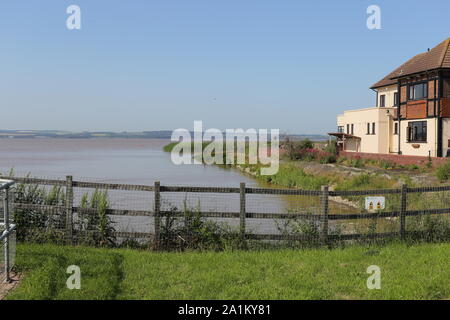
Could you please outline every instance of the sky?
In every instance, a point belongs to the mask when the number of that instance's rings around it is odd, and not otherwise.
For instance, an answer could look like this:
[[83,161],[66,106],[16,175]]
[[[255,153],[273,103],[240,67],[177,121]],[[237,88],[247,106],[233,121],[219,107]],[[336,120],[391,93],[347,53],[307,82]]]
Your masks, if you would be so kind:
[[[204,128],[280,129],[282,133],[321,134],[336,130],[336,115],[347,109],[375,106],[375,94],[369,87],[409,58],[436,45],[450,36],[450,1],[446,0],[371,0],[324,1],[270,0],[70,0],[9,0],[0,3],[0,129],[48,129],[78,131],[143,131],[181,128],[192,129],[194,120],[202,120]],[[66,25],[68,5],[79,5],[81,12],[81,30],[69,30]],[[381,10],[381,30],[368,30],[366,23],[369,16],[366,11],[369,5],[378,5]]]

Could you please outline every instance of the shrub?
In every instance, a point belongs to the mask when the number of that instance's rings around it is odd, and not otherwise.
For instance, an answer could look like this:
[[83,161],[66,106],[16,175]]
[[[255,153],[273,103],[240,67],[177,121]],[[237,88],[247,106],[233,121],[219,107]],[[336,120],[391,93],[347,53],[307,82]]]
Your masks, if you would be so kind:
[[[275,220],[278,231],[283,235],[300,237],[298,240],[289,240],[285,241],[285,245],[289,247],[301,248],[316,247],[323,245],[320,238],[321,232],[321,224],[317,220],[294,216],[280,221]],[[335,225],[329,228],[329,235],[340,235],[343,233],[339,225]],[[312,213],[307,211],[307,215],[315,215]],[[288,213],[294,213],[290,212],[288,209]]]
[[446,181],[450,178],[450,161],[449,161],[444,164],[438,167],[435,172],[436,177],[441,181],[441,182]]
[[301,141],[300,140],[298,147],[301,150],[309,149],[313,149],[314,147],[313,141],[312,143],[309,139],[305,139]]
[[325,149],[325,151],[331,154],[336,156],[338,152],[337,144],[336,140],[331,140],[327,145]]
[[286,187],[295,187],[308,190],[318,190],[321,186],[329,183],[328,177],[317,175],[311,175],[306,173],[300,168],[292,164],[282,164],[279,168],[278,172],[274,175],[270,176],[266,175],[260,175],[259,177],[263,180],[269,183],[274,183]]
[[450,225],[449,221],[445,219],[446,218],[441,216],[423,215],[425,216],[408,217],[408,228],[410,232],[408,236],[408,240],[413,240],[432,242],[437,242],[448,241],[450,238]]
[[355,157],[348,160],[348,165],[351,167],[360,168],[364,167],[364,162],[359,156],[355,156]]
[[[17,225],[17,240],[20,241],[46,242],[51,241],[57,243],[62,243],[65,238],[65,233],[64,229],[65,223],[65,212],[57,211],[48,212],[44,209],[22,209],[18,207],[14,209],[14,220]],[[65,195],[61,187],[54,186],[49,191],[43,187],[37,185],[25,184],[17,184],[13,189],[13,202],[18,203],[40,205],[48,205],[65,206]]]
[[383,169],[391,169],[396,167],[396,163],[395,163],[391,161],[384,160],[380,160],[379,162],[379,166]]
[[304,153],[305,150],[308,150],[313,149],[314,146],[312,142],[308,139],[303,140],[299,142],[295,142],[290,140],[289,137],[286,137],[285,140],[282,145],[288,158],[291,160],[312,160],[314,159],[310,156]]
[[297,236],[302,238],[298,240],[287,241],[287,246],[300,247],[315,247],[321,245],[320,241],[320,225],[315,221],[311,219],[307,219],[295,217],[291,217],[293,218],[285,219],[280,221],[276,221],[276,225],[278,230],[282,235],[289,236]]
[[210,250],[221,251],[230,248],[238,248],[243,246],[238,232],[233,231],[228,225],[215,222],[201,217],[201,213],[199,209],[194,209],[188,208],[185,201],[183,210],[179,210],[177,207],[173,206],[162,220],[160,234],[160,248],[164,250],[173,251],[196,250]]
[[86,213],[80,213],[79,218],[74,225],[75,232],[78,237],[78,242],[89,245],[102,246],[115,246],[116,244],[115,230],[113,226],[113,223],[106,212],[109,207],[109,203],[108,196],[106,191],[101,191],[96,189],[92,194],[89,200],[89,195],[85,193],[82,197],[80,203],[80,208],[85,209],[96,209],[92,211],[86,211]]
[[409,170],[417,170],[420,168],[415,164],[410,164],[412,165],[408,165],[407,168]]
[[[14,220],[17,225],[17,240],[41,243],[52,243],[61,244],[67,242],[66,217],[66,211],[63,209],[54,209],[50,211],[46,209],[22,209],[18,206],[14,211]],[[115,246],[114,229],[110,220],[106,213],[109,206],[107,193],[96,190],[92,195],[90,200],[87,194],[83,195],[81,202],[80,207],[85,208],[98,209],[87,213],[80,213],[73,225],[74,239],[75,243],[95,245],[98,246]],[[55,186],[50,189],[34,184],[24,184],[16,184],[13,190],[14,203],[58,206],[65,207],[65,195],[64,188]]]

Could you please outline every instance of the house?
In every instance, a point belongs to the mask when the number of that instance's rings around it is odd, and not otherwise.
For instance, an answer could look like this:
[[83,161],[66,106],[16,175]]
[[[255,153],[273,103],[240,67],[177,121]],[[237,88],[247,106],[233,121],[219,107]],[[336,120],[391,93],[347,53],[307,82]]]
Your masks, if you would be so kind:
[[338,131],[328,134],[337,137],[339,150],[351,152],[412,155],[417,156],[445,157],[450,153],[450,37],[432,49],[415,56],[390,73],[385,77],[371,86],[376,93],[376,107],[346,111],[337,117]]

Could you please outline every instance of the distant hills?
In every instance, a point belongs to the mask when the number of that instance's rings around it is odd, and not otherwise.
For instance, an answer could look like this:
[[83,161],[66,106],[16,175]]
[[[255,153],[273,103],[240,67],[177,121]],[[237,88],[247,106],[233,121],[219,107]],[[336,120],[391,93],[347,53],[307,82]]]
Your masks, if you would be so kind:
[[[14,139],[33,138],[53,138],[76,139],[108,138],[130,138],[137,139],[135,138],[144,139],[171,139],[172,130],[149,131],[135,132],[118,132],[100,131],[90,132],[86,131],[82,132],[75,132],[52,130],[0,130],[0,138],[10,138]],[[288,134],[290,138],[296,140],[310,139],[311,140],[327,140],[329,136],[322,135]],[[282,134],[280,138],[283,139],[285,135]]]

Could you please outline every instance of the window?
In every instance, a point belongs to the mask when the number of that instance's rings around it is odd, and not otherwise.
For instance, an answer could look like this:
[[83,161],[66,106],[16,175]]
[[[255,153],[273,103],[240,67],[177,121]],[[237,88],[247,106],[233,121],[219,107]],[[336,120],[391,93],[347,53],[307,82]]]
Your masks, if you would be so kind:
[[375,135],[375,122],[373,122],[372,125],[372,134]]
[[386,96],[385,95],[381,95],[380,98],[380,107],[385,107],[385,102],[386,98],[385,100]]
[[350,127],[348,123],[346,126],[346,133],[349,134],[350,134]]
[[419,83],[421,84],[410,85],[409,88],[409,97],[408,95],[409,100],[418,100],[422,99],[427,98],[427,83]]
[[351,134],[354,135],[354,124],[351,124]]
[[408,122],[407,132],[407,136],[408,142],[426,142],[427,140],[427,125],[426,121],[417,121],[415,122]]
[[338,131],[339,133],[343,133],[344,131],[344,126],[338,126]]
[[397,135],[398,133],[398,124],[396,121],[394,124],[394,134]]
[[370,135],[370,123],[367,123],[367,133],[365,134]]
[[398,97],[398,92],[395,92],[394,95],[394,102],[393,106],[397,106],[398,104],[398,100],[399,102]]

